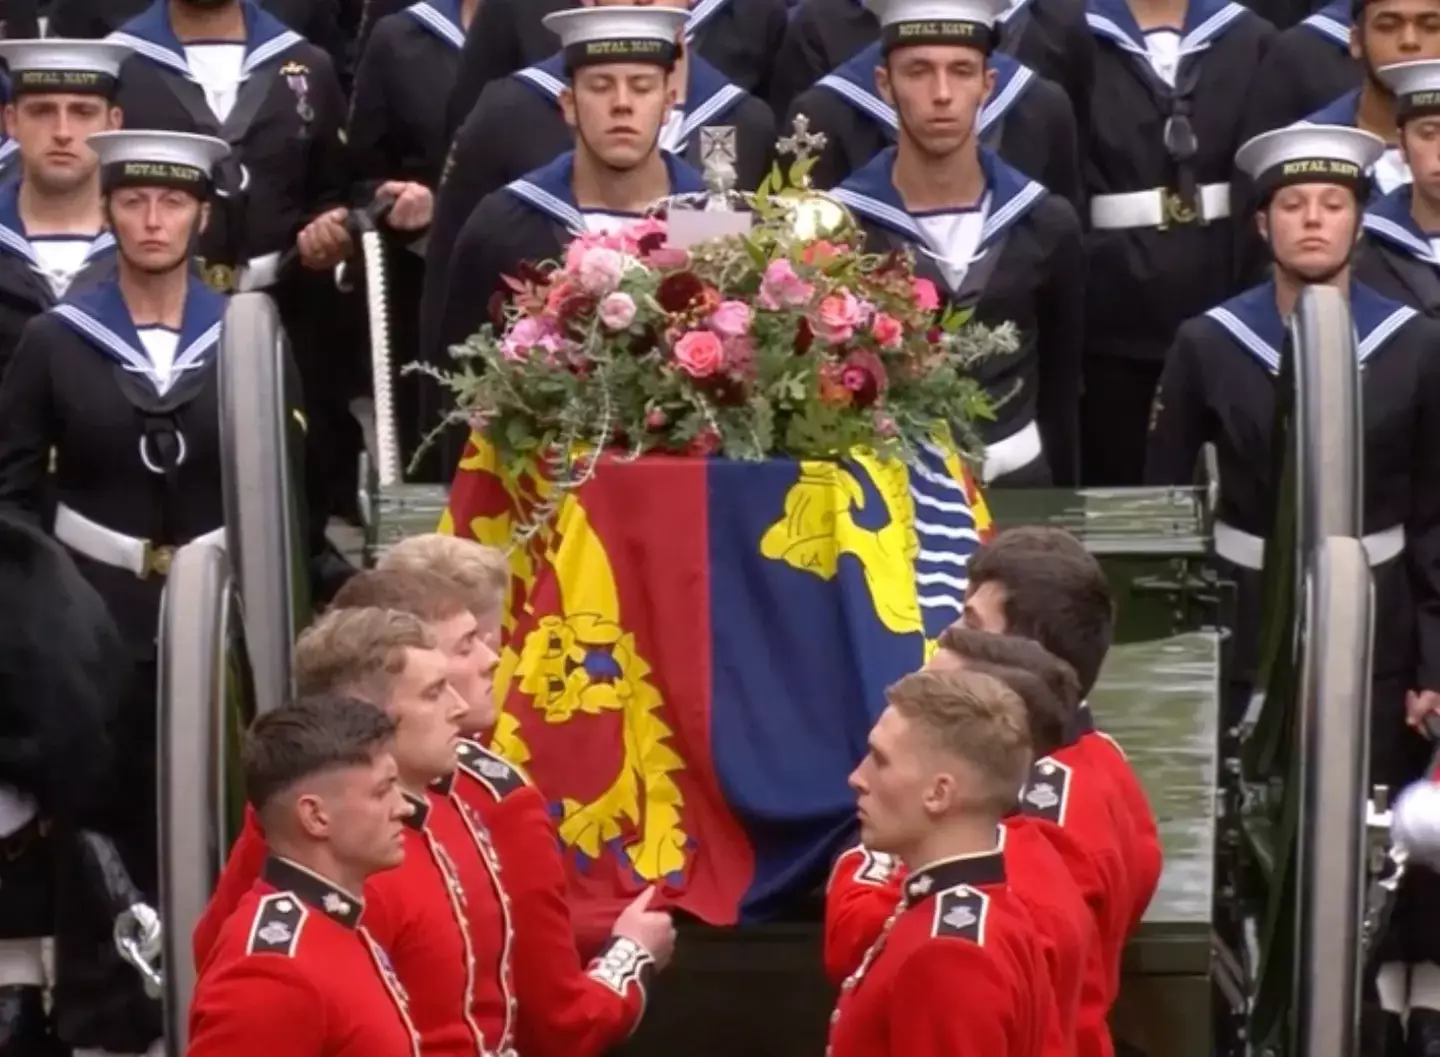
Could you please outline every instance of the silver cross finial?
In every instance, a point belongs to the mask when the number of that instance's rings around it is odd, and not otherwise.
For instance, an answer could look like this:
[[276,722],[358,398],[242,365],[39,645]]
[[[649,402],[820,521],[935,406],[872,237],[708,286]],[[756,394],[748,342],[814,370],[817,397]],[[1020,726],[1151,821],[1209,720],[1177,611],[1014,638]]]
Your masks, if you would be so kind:
[[703,127],[700,131],[700,152],[708,194],[705,208],[709,211],[726,211],[730,210],[729,197],[736,181],[737,147],[735,127],[730,126]]
[[824,133],[810,133],[810,119],[802,113],[793,118],[791,134],[778,140],[776,145],[779,152],[793,155],[796,161],[803,161],[824,148],[828,140]]

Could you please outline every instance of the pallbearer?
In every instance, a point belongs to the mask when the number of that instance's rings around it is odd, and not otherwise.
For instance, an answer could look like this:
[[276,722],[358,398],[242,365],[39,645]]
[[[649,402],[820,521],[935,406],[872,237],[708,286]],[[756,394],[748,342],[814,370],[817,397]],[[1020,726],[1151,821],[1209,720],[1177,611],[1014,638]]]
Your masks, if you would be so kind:
[[555,259],[575,233],[615,227],[638,219],[654,202],[670,194],[705,190],[699,173],[662,149],[661,138],[670,104],[678,42],[687,13],[670,7],[591,7],[548,15],[546,23],[562,40],[568,83],[559,100],[566,120],[575,133],[575,149],[487,196],[466,221],[457,240],[448,271],[448,289],[439,319],[425,321],[445,347],[461,342],[487,321],[487,300],[501,285],[501,275],[514,275],[521,262]]
[[1381,294],[1417,308],[1432,318],[1440,316],[1440,257],[1435,253],[1436,238],[1440,233],[1440,111],[1440,59],[1395,65],[1381,69],[1380,76],[1396,93],[1400,151],[1414,182],[1399,186],[1369,203],[1364,219],[1366,237],[1356,256],[1356,277]]
[[[0,389],[0,503],[39,521],[52,450],[57,503],[52,530],[105,601],[126,638],[135,670],[134,688],[115,728],[120,765],[106,828],[148,902],[156,902],[156,640],[159,605],[173,548],[201,536],[219,536],[222,527],[216,358],[224,300],[193,276],[190,249],[207,220],[212,169],[229,149],[218,139],[160,132],[103,132],[86,141],[99,157],[105,212],[117,242],[116,274],[30,321]],[[123,1053],[143,1051],[159,1032],[158,1011],[141,993],[135,970],[108,956],[89,964],[109,947],[110,923],[100,916],[62,920],[57,965],[68,1003],[94,1007],[75,1021],[66,1042]]]
[[[1440,421],[1440,324],[1351,280],[1351,261],[1369,183],[1365,174],[1385,150],[1381,139],[1351,127],[1302,125],[1267,133],[1244,144],[1236,162],[1256,183],[1262,207],[1255,220],[1274,261],[1274,278],[1184,324],[1168,356],[1152,419],[1146,478],[1152,484],[1189,484],[1202,444],[1215,444],[1222,488],[1214,530],[1215,551],[1240,583],[1233,684],[1225,724],[1238,721],[1255,674],[1260,567],[1276,498],[1269,434],[1274,414],[1274,377],[1280,368],[1286,323],[1305,284],[1326,284],[1347,292],[1356,331],[1362,397],[1365,546],[1374,574],[1377,616],[1373,664],[1370,781],[1397,789],[1423,772],[1429,746],[1405,724],[1440,706]],[[1433,910],[1408,915],[1402,904],[1384,960],[1434,963]],[[1439,988],[1417,1003],[1413,977],[1410,1002],[1426,1009],[1410,1019],[1412,1035],[1435,1033]],[[1382,972],[1381,1000],[1394,1012],[1398,1003],[1388,992],[1389,967]]]
[[0,41],[0,55],[10,72],[11,99],[6,106],[6,127],[21,157],[17,175],[0,185],[0,378],[27,321],[67,294],[111,274],[114,240],[106,229],[101,206],[98,160],[84,141],[91,134],[120,127],[121,114],[114,104],[119,67],[129,49],[122,45],[93,41]]
[[898,115],[898,141],[841,184],[834,194],[863,221],[870,253],[913,246],[919,275],[930,279],[948,304],[974,311],[974,320],[991,325],[1012,322],[1020,329],[1021,345],[1014,353],[979,364],[979,377],[997,401],[996,420],[985,427],[985,481],[1013,485],[1076,485],[1078,469],[1078,395],[1085,269],[1079,222],[1070,204],[979,146],[974,133],[981,108],[996,79],[987,61],[1001,4],[998,0],[871,0],[883,28],[884,64],[876,72],[877,84]]

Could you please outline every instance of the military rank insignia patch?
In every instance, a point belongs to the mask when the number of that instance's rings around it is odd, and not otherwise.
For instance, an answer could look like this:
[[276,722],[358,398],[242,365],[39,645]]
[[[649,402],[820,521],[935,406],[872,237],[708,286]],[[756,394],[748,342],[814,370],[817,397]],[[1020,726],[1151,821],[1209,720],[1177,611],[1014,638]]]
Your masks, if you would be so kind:
[[981,945],[984,941],[986,916],[988,912],[989,898],[982,891],[963,885],[942,893],[936,900],[932,930],[933,936],[966,939]]
[[279,892],[263,897],[256,911],[247,946],[247,953],[272,953],[293,957],[308,911],[302,902],[290,892]]
[[497,801],[528,784],[528,780],[521,770],[497,754],[471,740],[462,740],[457,750],[458,767],[466,774],[483,785]]
[[1049,756],[1036,761],[1032,767],[1026,786],[1021,795],[1021,810],[1027,815],[1063,826],[1071,783],[1072,773],[1068,766]]

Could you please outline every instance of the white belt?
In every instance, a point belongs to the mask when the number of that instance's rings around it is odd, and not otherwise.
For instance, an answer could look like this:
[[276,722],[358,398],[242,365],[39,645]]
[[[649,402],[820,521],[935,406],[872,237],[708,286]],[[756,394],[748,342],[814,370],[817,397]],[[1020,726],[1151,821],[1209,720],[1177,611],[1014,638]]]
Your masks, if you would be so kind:
[[[1263,565],[1264,539],[1217,520],[1213,526],[1214,553],[1235,565],[1252,570],[1260,570]],[[1364,537],[1362,541],[1371,567],[1379,566],[1399,556],[1404,551],[1406,539],[1404,525],[1397,525]]]
[[240,268],[236,283],[237,292],[247,292],[263,290],[273,286],[278,279],[282,253],[278,251],[248,260]]
[[1223,218],[1230,215],[1230,183],[1203,184],[1197,189],[1200,205],[1198,212],[1191,212],[1174,191],[1162,188],[1126,193],[1095,195],[1090,202],[1091,228],[1103,230],[1162,228]]
[[987,445],[982,470],[983,483],[989,484],[997,478],[1024,468],[1040,458],[1043,452],[1041,437],[1036,423],[1033,419],[1008,437]]
[[[61,502],[57,506],[54,525],[54,536],[72,550],[94,561],[130,572],[142,579],[152,574],[166,575],[175,549],[171,546],[155,546],[149,541],[119,533],[93,521]],[[224,527],[195,538],[199,541],[224,543]]]

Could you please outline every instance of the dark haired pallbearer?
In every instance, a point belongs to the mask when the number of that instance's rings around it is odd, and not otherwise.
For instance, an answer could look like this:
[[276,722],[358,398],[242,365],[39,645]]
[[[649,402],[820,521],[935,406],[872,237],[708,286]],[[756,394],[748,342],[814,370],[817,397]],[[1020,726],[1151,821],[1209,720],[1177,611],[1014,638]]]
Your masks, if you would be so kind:
[[1435,235],[1440,232],[1440,118],[1440,60],[1428,60],[1383,68],[1379,74],[1396,93],[1399,130],[1399,148],[1413,180],[1369,201],[1363,222],[1366,236],[1356,256],[1355,278],[1383,295],[1417,308],[1432,318],[1440,317],[1440,259],[1435,250]]
[[566,122],[575,134],[575,148],[486,196],[463,224],[446,274],[447,290],[437,316],[421,321],[426,334],[437,335],[440,348],[463,342],[487,321],[487,303],[494,292],[506,292],[500,277],[516,274],[520,262],[556,259],[575,233],[611,228],[636,219],[658,200],[670,194],[704,191],[701,175],[682,160],[662,150],[661,139],[670,108],[685,12],[672,7],[586,7],[548,15],[545,24],[560,37],[568,84],[558,97]]
[[977,128],[981,109],[997,78],[988,61],[1003,4],[997,0],[871,0],[882,29],[882,64],[875,69],[876,84],[898,115],[897,141],[844,181],[833,193],[862,220],[870,253],[913,247],[918,274],[933,281],[943,300],[985,324],[1013,323],[1020,332],[1019,348],[977,365],[978,377],[996,401],[996,418],[981,429],[987,445],[982,477],[989,483],[1074,486],[1078,479],[1078,407],[1081,336],[1085,285],[1080,224],[1070,204],[980,146]]
[[0,41],[0,55],[10,72],[11,98],[5,107],[6,133],[18,150],[19,164],[12,176],[0,184],[0,378],[8,364],[26,322],[74,289],[78,291],[111,274],[114,242],[106,227],[102,211],[97,157],[85,143],[86,136],[119,127],[121,114],[114,103],[119,67],[130,49],[117,43],[53,40]]
[[[160,601],[172,548],[198,538],[219,538],[222,530],[216,357],[224,299],[192,276],[191,246],[206,222],[213,166],[229,149],[217,139],[156,132],[102,132],[86,141],[98,156],[105,212],[116,241],[115,275],[72,296],[28,323],[0,389],[0,504],[40,523],[48,522],[49,470],[53,463],[53,532],[103,599],[127,640],[135,685],[116,723],[119,766],[113,795],[115,840],[148,903],[157,899],[156,826],[156,641]],[[107,971],[75,976],[76,986],[63,988],[60,1028],[74,1046],[124,1053],[144,1051],[160,1031],[154,1004],[142,996],[136,972],[116,960]],[[87,940],[108,959],[109,922],[97,919]],[[62,933],[59,954],[62,982],[70,952],[94,958]],[[89,1001],[92,1014],[67,1021],[67,1010]],[[133,991],[133,1009],[122,998]]]
[[[1430,749],[1410,725],[1440,708],[1440,575],[1432,556],[1440,547],[1440,463],[1429,454],[1440,450],[1440,362],[1432,353],[1440,342],[1440,324],[1351,280],[1351,263],[1369,183],[1366,173],[1385,150],[1382,140],[1352,127],[1299,125],[1258,136],[1241,147],[1236,163],[1253,178],[1262,204],[1254,219],[1274,261],[1274,278],[1184,324],[1170,352],[1152,418],[1146,480],[1160,485],[1189,482],[1202,444],[1214,444],[1222,483],[1214,530],[1215,553],[1239,582],[1232,688],[1222,721],[1235,724],[1246,707],[1259,644],[1259,570],[1275,504],[1269,437],[1274,411],[1274,386],[1286,324],[1304,284],[1328,284],[1347,293],[1355,325],[1361,384],[1365,482],[1363,527],[1377,595],[1371,702],[1370,782],[1399,789],[1423,771]],[[1403,989],[1397,962],[1440,962],[1440,936],[1424,936],[1427,912],[1395,931],[1379,998],[1395,1012]],[[1412,1037],[1440,1042],[1440,986],[1410,996],[1425,1011],[1409,1019]]]
[[259,717],[247,736],[243,756],[247,798],[264,823],[269,853],[260,876],[228,922],[202,971],[191,1007],[189,1057],[403,1057],[422,1053],[409,1011],[409,997],[391,967],[389,957],[366,928],[365,883],[370,876],[400,865],[405,855],[405,820],[413,811],[403,795],[392,750],[396,726],[383,712],[362,701],[328,696],[303,700]]

